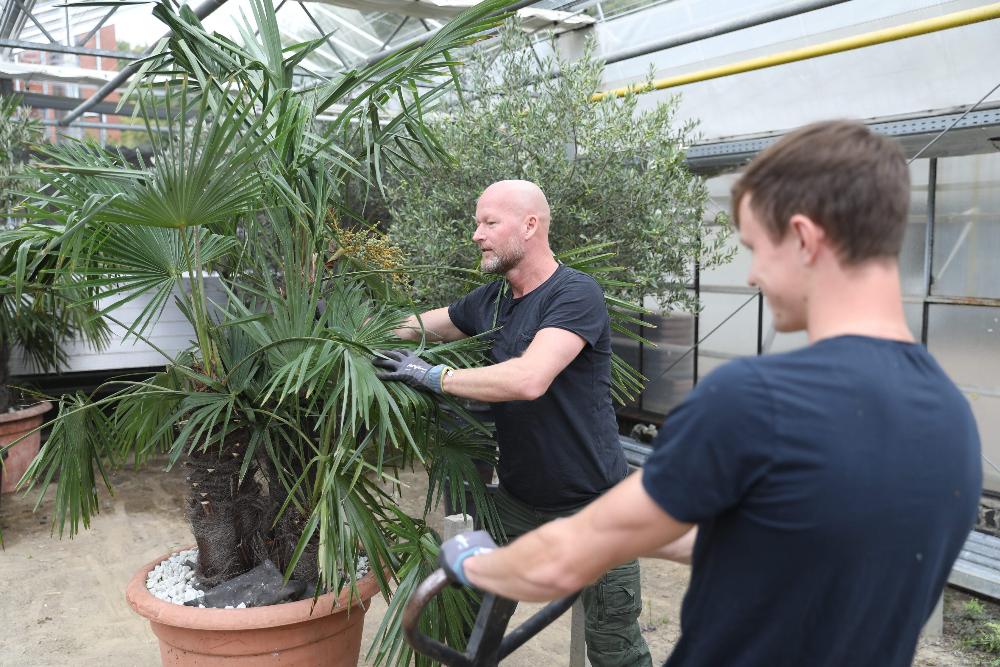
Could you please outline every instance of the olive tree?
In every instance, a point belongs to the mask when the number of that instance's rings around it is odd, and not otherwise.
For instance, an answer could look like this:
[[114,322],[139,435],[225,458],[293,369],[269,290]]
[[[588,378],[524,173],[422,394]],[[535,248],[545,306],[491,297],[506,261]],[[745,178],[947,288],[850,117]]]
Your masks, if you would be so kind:
[[[497,49],[470,52],[462,74],[465,93],[453,107],[430,122],[451,162],[420,160],[421,170],[388,186],[389,234],[410,257],[420,264],[471,269],[477,266],[478,250],[471,240],[475,199],[490,182],[503,179],[526,179],[537,183],[546,194],[553,212],[550,239],[556,253],[589,244],[612,243],[621,267],[619,295],[633,300],[653,296],[661,308],[691,308],[695,305],[685,287],[691,280],[695,259],[704,269],[730,259],[723,243],[727,230],[722,212],[706,220],[708,193],[702,179],[690,172],[685,163],[685,148],[695,140],[695,123],[677,119],[678,100],[676,96],[650,110],[639,110],[636,95],[591,101],[601,82],[603,63],[596,57],[592,40],[581,57],[570,62],[555,56],[540,57],[529,36],[509,26],[502,32]],[[430,306],[444,305],[469,288],[459,273],[446,276],[432,270],[418,277],[415,292]]]

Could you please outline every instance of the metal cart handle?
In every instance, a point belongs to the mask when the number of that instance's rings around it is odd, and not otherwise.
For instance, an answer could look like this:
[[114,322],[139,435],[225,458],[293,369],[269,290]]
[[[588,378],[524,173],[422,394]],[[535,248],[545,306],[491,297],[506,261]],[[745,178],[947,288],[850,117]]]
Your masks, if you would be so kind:
[[555,620],[574,604],[579,592],[550,603],[505,637],[504,633],[516,607],[516,602],[490,594],[484,596],[476,622],[464,654],[419,632],[419,620],[423,610],[430,600],[450,584],[443,570],[439,568],[424,580],[417,588],[404,609],[403,626],[406,639],[416,651],[449,667],[493,667]]

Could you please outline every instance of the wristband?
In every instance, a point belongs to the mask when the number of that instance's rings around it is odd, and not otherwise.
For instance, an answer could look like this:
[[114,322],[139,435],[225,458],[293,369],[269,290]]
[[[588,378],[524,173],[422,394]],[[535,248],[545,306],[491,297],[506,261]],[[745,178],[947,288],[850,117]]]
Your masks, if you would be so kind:
[[445,372],[452,370],[452,368],[443,364],[438,364],[429,370],[423,381],[424,385],[436,393],[443,393],[442,383]]

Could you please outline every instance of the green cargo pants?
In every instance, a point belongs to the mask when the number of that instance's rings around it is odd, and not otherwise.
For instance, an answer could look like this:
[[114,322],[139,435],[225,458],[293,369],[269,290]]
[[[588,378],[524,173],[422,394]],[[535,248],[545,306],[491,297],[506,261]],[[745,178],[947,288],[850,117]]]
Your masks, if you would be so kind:
[[[582,597],[586,614],[585,637],[588,657],[593,667],[651,667],[651,657],[646,643],[641,634],[638,621],[642,607],[639,562],[634,560],[609,571],[593,585],[584,590]],[[580,509],[561,512],[548,512],[535,509],[514,498],[501,487],[494,496],[495,504],[509,541],[551,520],[571,515]]]

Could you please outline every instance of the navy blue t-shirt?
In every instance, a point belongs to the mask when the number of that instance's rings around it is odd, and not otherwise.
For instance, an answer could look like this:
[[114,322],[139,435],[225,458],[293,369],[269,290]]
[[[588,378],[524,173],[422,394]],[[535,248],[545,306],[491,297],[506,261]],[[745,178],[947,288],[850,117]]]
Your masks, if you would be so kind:
[[500,327],[492,336],[491,358],[498,363],[522,355],[540,329],[553,327],[571,331],[587,342],[581,351],[557,377],[543,396],[533,401],[511,401],[492,404],[499,447],[498,477],[505,490],[523,502],[539,509],[556,511],[574,508],[589,502],[625,477],[628,468],[620,446],[610,390],[611,350],[609,317],[601,288],[589,275],[562,265],[539,287],[516,299],[508,288],[498,302],[502,280],[477,288],[448,308],[451,322],[466,335],[476,335]]
[[921,345],[854,335],[823,340],[792,353],[737,360],[711,373],[667,419],[643,472],[644,489],[666,512],[680,521],[698,524],[690,584],[682,606],[681,637],[666,665],[677,666],[901,667],[910,665],[920,630],[928,618],[976,516],[982,481],[979,436],[968,402]]

